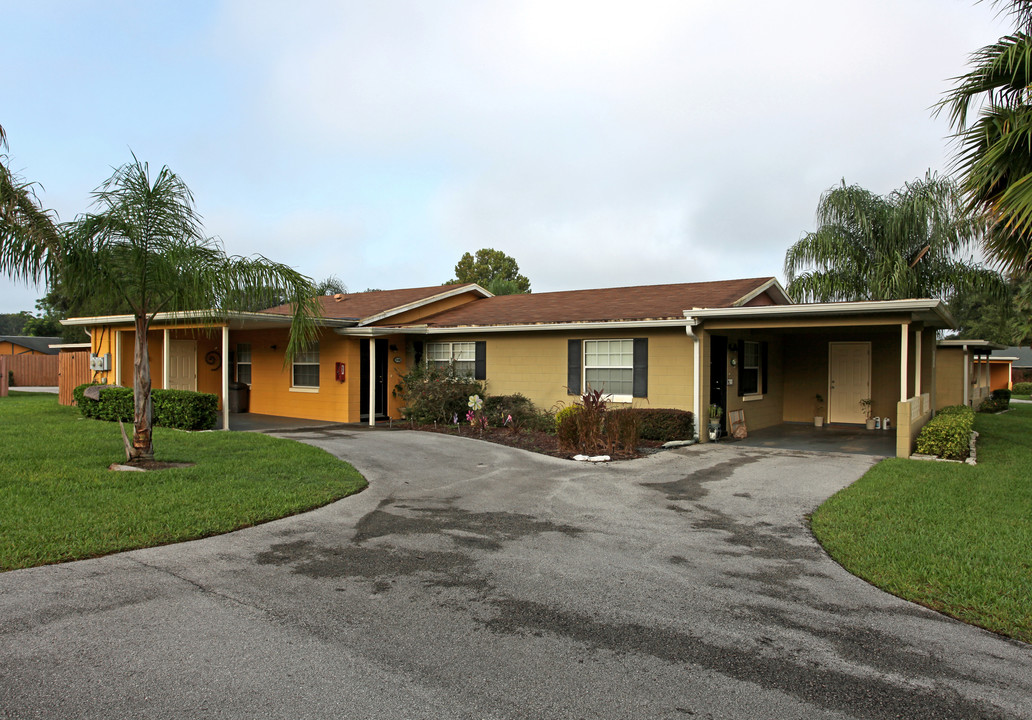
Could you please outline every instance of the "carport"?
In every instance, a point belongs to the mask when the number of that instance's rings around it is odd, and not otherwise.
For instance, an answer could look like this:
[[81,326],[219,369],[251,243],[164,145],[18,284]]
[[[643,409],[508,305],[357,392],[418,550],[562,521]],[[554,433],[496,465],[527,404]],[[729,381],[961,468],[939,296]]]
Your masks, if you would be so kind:
[[870,430],[852,425],[826,425],[818,429],[811,424],[797,423],[785,423],[749,432],[748,437],[742,440],[722,439],[721,443],[727,442],[746,447],[768,448],[812,452],[831,452],[882,457],[892,457],[896,455],[896,437],[894,431]]
[[[815,416],[833,426],[827,430],[857,431],[857,438],[840,437],[844,447],[855,445],[867,433],[878,433],[859,446],[883,447],[885,434],[892,436],[895,456],[909,457],[918,431],[931,416],[935,393],[936,331],[954,326],[951,318],[939,300],[918,300],[780,305],[688,310],[685,314],[689,322],[688,332],[695,337],[695,364],[696,412],[705,424],[711,405],[721,408],[726,433],[728,413],[742,411],[750,435],[787,424],[798,424],[766,435],[770,446],[790,446],[804,441],[821,445],[836,437],[835,432],[805,436],[803,427],[813,428]],[[866,431],[863,400],[869,400],[873,415],[889,421],[890,431]],[[708,441],[705,431],[699,434],[702,442]]]

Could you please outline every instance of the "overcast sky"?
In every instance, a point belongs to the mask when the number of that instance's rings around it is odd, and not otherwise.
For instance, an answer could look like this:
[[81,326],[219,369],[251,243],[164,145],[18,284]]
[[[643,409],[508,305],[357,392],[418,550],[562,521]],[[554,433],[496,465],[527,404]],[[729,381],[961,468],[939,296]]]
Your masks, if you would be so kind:
[[[0,123],[8,133],[10,166],[24,178],[39,182],[41,202],[69,221],[89,207],[90,193],[133,153],[156,168],[166,164],[192,188],[208,234],[220,238],[230,254],[262,254],[319,280],[336,273],[352,291],[439,284],[449,279],[462,252],[493,246],[515,257],[535,291],[781,275],[785,249],[812,226],[821,192],[844,179],[883,194],[931,170],[949,169],[948,127],[929,110],[965,67],[970,53],[1006,33],[1009,23],[975,0],[787,0],[780,2],[545,0],[501,2],[470,0],[328,2],[43,0],[27,3],[2,0]],[[28,311],[44,290],[1,279],[0,312]]]

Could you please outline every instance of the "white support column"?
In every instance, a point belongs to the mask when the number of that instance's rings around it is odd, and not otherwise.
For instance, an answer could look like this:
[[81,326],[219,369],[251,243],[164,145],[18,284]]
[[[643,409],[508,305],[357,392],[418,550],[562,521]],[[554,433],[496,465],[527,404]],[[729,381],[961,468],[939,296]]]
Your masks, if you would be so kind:
[[113,333],[114,341],[114,380],[113,385],[120,385],[122,360],[122,354],[121,331],[116,329]]
[[909,353],[909,339],[910,329],[909,324],[902,324],[901,329],[900,371],[901,375],[900,402],[904,402],[908,400],[908,375]]
[[163,332],[163,378],[162,389],[168,389],[170,384],[170,364],[169,329],[165,328]]
[[228,325],[222,327],[222,380],[223,430],[229,430],[229,404],[228,400],[229,386],[229,367],[228,363],[229,355],[228,351],[229,345],[229,330]]
[[376,387],[376,337],[370,337],[369,342],[369,391],[368,422],[369,426],[375,426],[376,419],[375,415]]
[[971,360],[967,346],[963,346],[963,405],[969,405],[970,371],[970,366]]
[[915,389],[914,396],[919,398],[922,394],[922,357],[923,335],[923,329],[917,329],[916,334],[915,361]]

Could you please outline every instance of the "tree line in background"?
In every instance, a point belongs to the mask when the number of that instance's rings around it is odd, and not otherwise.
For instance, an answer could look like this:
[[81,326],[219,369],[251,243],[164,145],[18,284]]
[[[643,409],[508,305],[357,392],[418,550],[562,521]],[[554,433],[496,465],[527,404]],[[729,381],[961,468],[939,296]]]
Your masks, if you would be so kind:
[[[959,324],[958,336],[985,339],[1010,346],[1032,342],[1032,62],[1032,0],[997,0],[991,4],[1015,20],[1014,32],[974,53],[970,72],[955,79],[956,84],[935,109],[948,114],[956,150],[953,179],[929,174],[883,197],[844,182],[823,194],[817,209],[817,230],[806,234],[786,252],[785,271],[789,294],[798,301],[871,300],[929,297],[945,299]],[[977,263],[970,253],[980,247],[987,264]]]

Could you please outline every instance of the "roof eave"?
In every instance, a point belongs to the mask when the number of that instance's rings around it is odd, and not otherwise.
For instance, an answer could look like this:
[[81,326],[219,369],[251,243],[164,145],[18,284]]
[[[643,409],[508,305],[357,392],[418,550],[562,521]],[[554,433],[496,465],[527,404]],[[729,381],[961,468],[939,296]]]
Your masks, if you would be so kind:
[[398,306],[361,319],[357,324],[361,326],[367,326],[385,319],[446,299],[470,292],[476,292],[483,298],[495,297],[494,295],[476,283],[454,286],[450,290],[425,298]]

